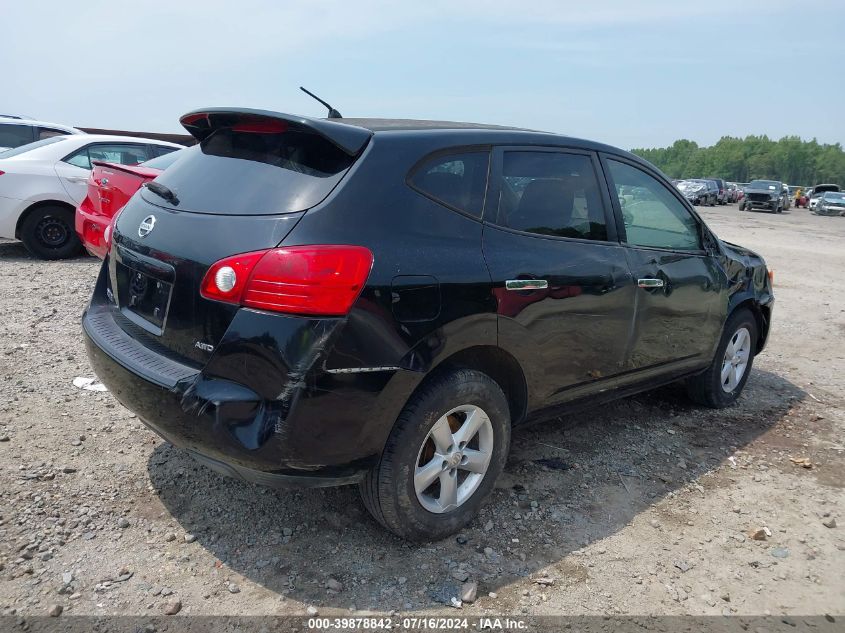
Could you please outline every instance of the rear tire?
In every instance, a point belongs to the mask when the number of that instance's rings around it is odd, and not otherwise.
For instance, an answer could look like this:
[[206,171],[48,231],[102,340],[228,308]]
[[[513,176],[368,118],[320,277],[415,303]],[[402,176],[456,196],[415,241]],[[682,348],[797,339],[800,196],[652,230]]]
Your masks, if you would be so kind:
[[74,229],[74,211],[65,207],[56,205],[40,207],[31,212],[24,220],[21,226],[20,235],[22,242],[30,253],[36,257],[47,260],[54,260],[72,257],[80,252],[82,245]]
[[[689,397],[698,404],[713,408],[722,408],[732,405],[737,399],[744,388],[753,365],[754,355],[759,335],[756,319],[748,309],[740,309],[731,315],[724,326],[723,333],[711,365],[702,373],[687,380],[686,386]],[[727,353],[730,344],[732,353]],[[737,371],[741,367],[741,376]]]
[[[377,466],[370,471],[359,486],[364,505],[377,521],[398,536],[415,541],[438,540],[458,531],[476,516],[482,504],[492,491],[496,480],[504,467],[510,444],[510,417],[507,399],[498,384],[485,374],[474,370],[460,369],[436,376],[411,398],[396,421]],[[471,450],[475,458],[488,455],[484,467],[464,468]],[[452,502],[444,501],[450,480],[458,487]],[[478,430],[461,435],[461,431],[477,424]],[[430,485],[425,487],[427,469],[432,473]]]

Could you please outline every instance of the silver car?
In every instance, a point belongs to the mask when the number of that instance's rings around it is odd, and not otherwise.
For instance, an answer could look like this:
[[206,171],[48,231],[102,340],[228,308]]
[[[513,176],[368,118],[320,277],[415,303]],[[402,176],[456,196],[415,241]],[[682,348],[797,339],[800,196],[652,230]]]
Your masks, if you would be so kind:
[[817,200],[813,213],[817,215],[832,216],[845,216],[845,193],[829,191],[822,194]]

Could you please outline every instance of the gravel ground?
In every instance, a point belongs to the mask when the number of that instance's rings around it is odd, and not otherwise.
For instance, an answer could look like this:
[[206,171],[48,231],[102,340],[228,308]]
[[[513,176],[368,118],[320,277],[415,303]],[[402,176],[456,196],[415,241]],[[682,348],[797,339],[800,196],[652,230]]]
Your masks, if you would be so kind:
[[838,293],[845,268],[845,218],[820,218],[795,209],[780,216],[740,212],[735,205],[702,211],[719,235],[758,250],[776,272],[775,323],[769,346],[757,362],[743,397],[735,407],[719,412],[692,407],[675,386],[515,433],[512,457],[489,505],[463,535],[423,546],[408,545],[381,530],[360,506],[355,488],[278,492],[223,479],[161,441],[109,395],[74,388],[73,378],[92,376],[80,338],[80,317],[99,264],[90,258],[48,263],[31,259],[19,243],[0,242],[0,514],[0,608],[4,614],[43,615],[63,609],[64,614],[337,614],[366,610],[458,614],[448,602],[478,584],[475,603],[464,602],[462,614],[845,614],[845,438],[845,405],[841,393],[845,356],[845,299]]

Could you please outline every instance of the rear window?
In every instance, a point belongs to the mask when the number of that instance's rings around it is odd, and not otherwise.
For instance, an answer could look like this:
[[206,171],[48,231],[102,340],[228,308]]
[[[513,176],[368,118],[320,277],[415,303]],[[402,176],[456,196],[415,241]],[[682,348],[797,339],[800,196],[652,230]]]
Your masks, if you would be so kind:
[[414,171],[410,179],[410,184],[416,189],[427,196],[445,205],[480,218],[483,209],[488,173],[489,151],[474,151],[472,152],[442,154],[427,160]]
[[146,161],[140,165],[144,167],[148,167],[150,168],[164,170],[171,166],[177,160],[185,155],[186,150],[176,150]]
[[[267,215],[303,211],[320,203],[344,176],[354,159],[321,136],[297,130],[289,130],[279,133],[237,132],[224,127],[214,132],[197,146],[186,151],[156,181],[172,190],[177,196],[179,210],[203,213],[233,215]],[[143,198],[160,206],[171,206],[168,202],[144,190]]]
[[0,127],[0,147],[13,148],[19,147],[23,145],[33,142],[33,130],[32,126],[11,124],[2,124]]

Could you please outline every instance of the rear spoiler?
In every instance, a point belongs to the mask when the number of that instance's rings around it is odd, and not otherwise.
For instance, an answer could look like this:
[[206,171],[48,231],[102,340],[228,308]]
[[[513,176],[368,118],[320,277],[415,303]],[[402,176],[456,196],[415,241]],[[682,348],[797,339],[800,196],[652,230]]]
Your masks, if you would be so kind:
[[155,176],[159,175],[160,170],[157,170],[143,167],[143,164],[135,165],[125,165],[98,160],[94,160],[90,162],[95,166],[105,167],[113,170],[126,172],[136,176],[147,177],[153,174]]
[[337,121],[291,115],[277,112],[242,108],[206,108],[187,113],[180,118],[180,122],[191,135],[201,142],[217,129],[227,128],[240,129],[244,131],[278,133],[290,129],[318,134],[351,156],[357,155],[366,145],[373,133],[365,128],[346,124]]

